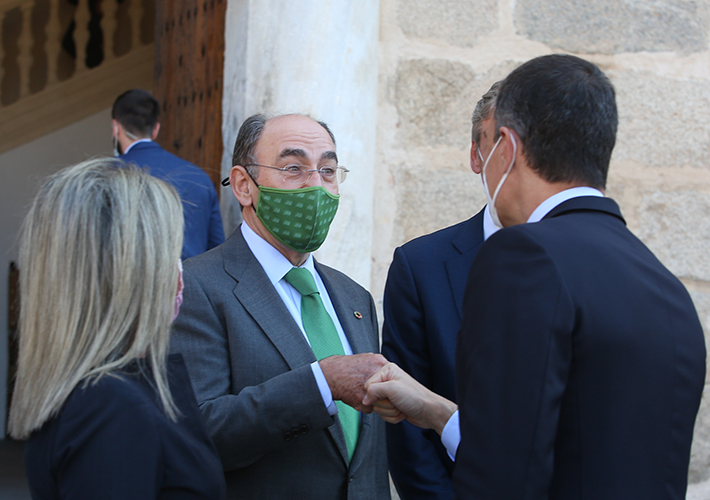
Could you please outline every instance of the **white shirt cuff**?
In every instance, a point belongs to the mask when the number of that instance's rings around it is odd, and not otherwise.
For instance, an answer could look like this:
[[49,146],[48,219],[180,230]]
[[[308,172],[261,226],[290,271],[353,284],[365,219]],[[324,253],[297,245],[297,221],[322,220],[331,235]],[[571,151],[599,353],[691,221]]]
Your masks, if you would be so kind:
[[[338,410],[326,379],[317,360],[310,365],[316,381],[325,406],[330,416],[337,415]],[[458,423],[457,428],[458,430]]]
[[452,415],[446,424],[441,435],[441,440],[450,458],[455,461],[458,447],[460,443],[459,413],[457,409]]

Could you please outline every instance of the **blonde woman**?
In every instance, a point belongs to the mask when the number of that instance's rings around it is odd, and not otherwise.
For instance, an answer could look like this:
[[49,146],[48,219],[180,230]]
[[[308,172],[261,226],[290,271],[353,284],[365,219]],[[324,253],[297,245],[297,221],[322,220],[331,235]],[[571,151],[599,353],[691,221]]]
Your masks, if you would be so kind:
[[224,497],[224,484],[219,459],[202,423],[184,364],[179,356],[167,358],[169,329],[181,299],[180,257],[183,229],[182,204],[173,188],[142,171],[107,159],[96,159],[65,169],[51,177],[36,196],[24,224],[20,252],[21,300],[19,364],[9,423],[10,434],[17,439],[28,439],[24,460],[33,499],[214,499]]

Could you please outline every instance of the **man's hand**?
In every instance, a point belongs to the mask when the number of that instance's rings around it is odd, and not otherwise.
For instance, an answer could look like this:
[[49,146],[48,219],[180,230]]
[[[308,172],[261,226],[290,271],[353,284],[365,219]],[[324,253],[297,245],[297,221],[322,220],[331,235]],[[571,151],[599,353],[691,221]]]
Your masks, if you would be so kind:
[[340,400],[351,406],[357,410],[366,413],[370,413],[374,410],[371,405],[364,405],[365,389],[364,385],[373,374],[388,362],[381,354],[366,353],[344,356],[335,355],[322,359],[319,363],[333,396],[334,400]]
[[392,423],[398,423],[404,419],[421,428],[430,428],[441,434],[446,424],[457,408],[456,404],[434,393],[419,383],[394,363],[388,363],[371,377],[365,385],[367,393],[363,401],[365,406],[374,405],[374,411],[382,416],[385,421]]

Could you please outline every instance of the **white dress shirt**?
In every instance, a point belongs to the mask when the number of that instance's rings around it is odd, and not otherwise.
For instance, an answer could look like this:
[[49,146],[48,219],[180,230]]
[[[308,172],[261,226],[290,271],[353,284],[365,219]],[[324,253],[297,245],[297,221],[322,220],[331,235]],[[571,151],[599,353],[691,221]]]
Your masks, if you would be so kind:
[[489,205],[486,205],[484,209],[483,220],[483,231],[484,241],[488,239],[491,235],[498,231],[500,228],[497,227],[493,221],[490,211]]
[[[600,191],[590,187],[575,187],[559,192],[543,201],[531,214],[526,223],[533,223],[538,222],[544,218],[551,210],[565,201],[576,197],[587,196],[593,196],[602,197],[605,195]],[[460,443],[460,436],[459,415],[458,410],[450,417],[442,432],[441,440],[451,459],[455,460],[456,452]],[[484,240],[499,229],[494,225],[486,206],[484,214]],[[488,215],[489,221],[495,231],[486,234],[486,215]]]
[[[304,329],[301,314],[301,294],[283,278],[294,266],[284,255],[250,228],[245,221],[241,226],[242,234],[248,246],[264,270],[267,276],[300,329],[306,341],[311,345]],[[343,330],[326,289],[314,266],[313,256],[309,254],[307,260],[301,267],[309,270],[313,276],[325,309],[333,321],[346,355],[354,354]],[[318,362],[311,363],[311,368],[319,388],[324,403],[330,415],[335,415],[338,411],[326,379]]]

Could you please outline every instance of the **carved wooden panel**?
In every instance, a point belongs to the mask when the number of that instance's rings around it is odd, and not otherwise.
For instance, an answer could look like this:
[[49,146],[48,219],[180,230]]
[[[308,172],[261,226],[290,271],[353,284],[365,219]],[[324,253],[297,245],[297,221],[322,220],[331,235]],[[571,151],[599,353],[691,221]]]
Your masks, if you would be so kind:
[[221,124],[222,90],[226,0],[159,0],[156,4],[156,53],[154,94],[161,104],[161,130],[157,140],[165,149],[196,164],[206,171],[216,186],[219,181],[222,146]]

